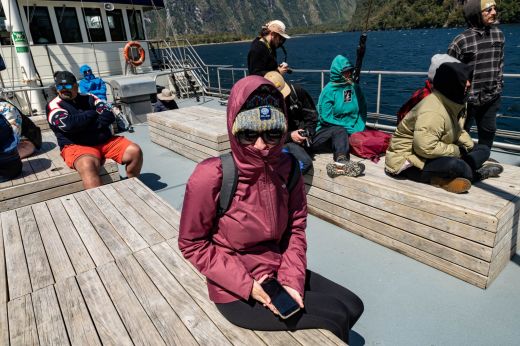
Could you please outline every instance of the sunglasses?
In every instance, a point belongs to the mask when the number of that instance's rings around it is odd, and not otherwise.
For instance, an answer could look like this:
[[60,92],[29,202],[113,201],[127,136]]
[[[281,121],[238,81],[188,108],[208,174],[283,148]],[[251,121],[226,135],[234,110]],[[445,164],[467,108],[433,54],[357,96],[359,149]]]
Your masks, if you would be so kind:
[[62,91],[64,89],[68,90],[72,90],[73,86],[72,84],[60,84],[56,85],[56,87],[57,92],[58,91]]
[[244,145],[249,145],[254,144],[260,136],[265,143],[271,145],[275,145],[279,143],[282,139],[284,134],[281,130],[271,130],[260,132],[248,130],[237,132],[236,136],[239,142]]
[[492,5],[494,6],[491,6],[483,10],[482,12],[484,12],[488,14],[490,14],[493,10],[498,11],[496,7],[497,6]]

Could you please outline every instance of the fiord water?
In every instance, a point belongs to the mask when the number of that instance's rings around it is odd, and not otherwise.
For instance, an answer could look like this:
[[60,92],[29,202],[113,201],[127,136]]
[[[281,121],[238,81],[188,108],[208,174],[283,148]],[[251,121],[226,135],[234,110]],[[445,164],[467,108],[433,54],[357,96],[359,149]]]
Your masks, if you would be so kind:
[[[438,53],[445,53],[449,44],[458,33],[463,32],[463,28],[450,28],[446,29],[422,29],[369,32],[363,70],[410,71],[426,72],[429,66],[431,56]],[[329,70],[332,59],[338,54],[345,54],[354,63],[360,32],[349,32],[301,36],[286,41],[287,55],[286,60],[294,69],[318,69]],[[413,91],[423,86],[425,77],[393,76],[382,76],[381,112],[387,114],[395,114],[401,104],[405,102]],[[207,64],[224,64],[236,67],[247,67],[247,54],[251,42],[197,46],[196,50]],[[520,131],[520,79],[506,78],[500,112],[503,116],[498,119],[498,127]],[[520,24],[500,26],[506,36],[505,73],[520,73]],[[303,85],[311,92],[316,102],[319,95],[321,83],[320,74],[311,74],[294,73],[287,78]],[[366,95],[370,111],[375,111],[377,83],[377,75],[362,76],[362,85]],[[228,78],[228,82],[232,82],[231,72],[222,72],[222,78]],[[284,61],[284,54],[278,49],[278,62]],[[235,73],[234,81],[243,75]],[[325,82],[329,81],[327,74]]]

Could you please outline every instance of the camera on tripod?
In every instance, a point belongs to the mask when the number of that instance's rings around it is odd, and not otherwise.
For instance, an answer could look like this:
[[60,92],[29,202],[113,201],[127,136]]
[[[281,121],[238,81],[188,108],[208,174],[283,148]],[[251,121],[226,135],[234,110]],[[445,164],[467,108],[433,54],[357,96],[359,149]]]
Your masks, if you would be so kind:
[[306,147],[310,147],[311,143],[310,134],[308,130],[306,129],[301,129],[297,131],[300,136],[305,138],[305,145]]

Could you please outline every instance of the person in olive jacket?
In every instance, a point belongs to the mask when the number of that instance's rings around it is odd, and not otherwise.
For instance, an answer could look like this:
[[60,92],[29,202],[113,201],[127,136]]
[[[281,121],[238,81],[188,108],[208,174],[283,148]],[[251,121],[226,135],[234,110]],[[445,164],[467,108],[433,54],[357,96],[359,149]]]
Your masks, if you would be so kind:
[[470,85],[472,67],[462,63],[451,62],[440,65],[433,81],[433,93],[426,97],[411,110],[398,125],[386,154],[385,169],[388,174],[395,176],[402,176],[412,180],[431,184],[451,192],[458,193],[468,192],[472,183],[490,177],[496,177],[502,172],[503,167],[495,163],[484,163],[490,157],[490,150],[488,146],[480,144],[475,146],[470,136],[462,127],[464,111]]
[[[363,312],[363,303],[356,295],[345,288],[307,269],[306,248],[307,205],[303,178],[299,176],[297,184],[290,191],[287,187],[293,159],[282,150],[287,130],[287,121],[282,94],[265,77],[249,76],[237,82],[232,89],[227,107],[227,125],[233,159],[238,170],[238,182],[235,195],[228,209],[221,217],[217,217],[217,203],[222,184],[222,166],[220,158],[210,158],[198,164],[187,184],[180,223],[178,244],[182,253],[207,279],[209,297],[216,305],[219,311],[232,323],[244,328],[273,331],[318,328],[328,329],[343,340],[348,340],[349,331]],[[302,309],[284,321],[276,316],[278,312],[261,285],[268,278],[275,278]]]

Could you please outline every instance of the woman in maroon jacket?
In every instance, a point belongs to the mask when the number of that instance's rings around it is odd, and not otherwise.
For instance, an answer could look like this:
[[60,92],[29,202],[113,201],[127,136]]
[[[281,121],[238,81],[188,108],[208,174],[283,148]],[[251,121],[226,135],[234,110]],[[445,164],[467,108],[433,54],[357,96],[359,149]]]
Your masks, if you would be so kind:
[[[230,322],[245,328],[260,330],[290,330],[314,328],[322,328],[330,330],[343,340],[347,340],[348,332],[363,312],[363,303],[357,296],[348,290],[306,269],[306,239],[305,234],[307,210],[304,182],[301,177],[290,193],[286,187],[292,163],[291,158],[282,152],[287,125],[283,95],[267,80],[258,76],[251,76],[238,81],[232,89],[227,108],[227,124],[233,158],[239,174],[236,192],[228,210],[222,217],[217,218],[217,206],[222,180],[222,169],[220,158],[210,158],[200,163],[188,181],[184,201],[180,226],[179,246],[184,256],[206,277],[210,299],[215,302],[218,309]],[[269,277],[276,277],[303,310],[285,320],[279,319],[269,297],[260,284]]]

